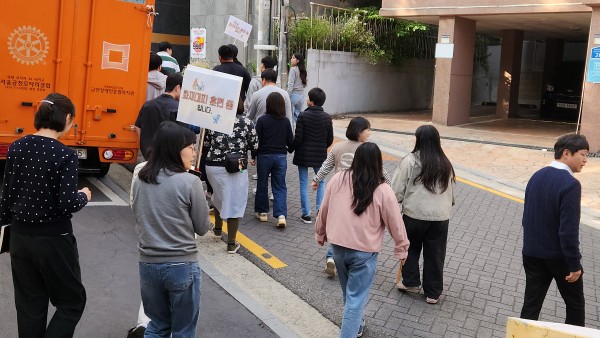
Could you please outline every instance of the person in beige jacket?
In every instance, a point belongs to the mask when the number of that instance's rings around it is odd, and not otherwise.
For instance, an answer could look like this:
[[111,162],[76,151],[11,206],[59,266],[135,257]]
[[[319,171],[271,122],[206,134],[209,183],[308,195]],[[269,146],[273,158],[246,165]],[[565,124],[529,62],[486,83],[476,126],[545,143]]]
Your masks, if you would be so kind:
[[402,291],[419,293],[421,284],[419,266],[419,260],[422,249],[424,258],[423,271],[423,290],[428,304],[436,304],[443,290],[443,272],[446,250],[449,220],[451,216],[451,208],[454,204],[455,175],[452,165],[442,150],[439,133],[436,128],[430,125],[422,125],[415,131],[416,141],[413,151],[402,159],[392,178],[392,188],[396,195],[398,202],[402,204],[403,221],[411,244],[406,262],[402,268],[402,281],[398,281],[397,288]]

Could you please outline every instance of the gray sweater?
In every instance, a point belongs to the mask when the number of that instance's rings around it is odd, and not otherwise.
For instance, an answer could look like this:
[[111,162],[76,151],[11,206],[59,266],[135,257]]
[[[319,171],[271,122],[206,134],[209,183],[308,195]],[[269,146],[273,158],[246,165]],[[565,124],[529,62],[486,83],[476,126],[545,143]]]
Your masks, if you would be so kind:
[[298,94],[303,95],[305,86],[302,84],[302,80],[301,80],[299,68],[295,66],[290,69],[289,73],[288,78],[287,92],[291,95],[292,94]]
[[285,102],[286,113],[286,117],[292,122],[292,108],[290,98],[287,92],[274,84],[270,84],[272,85],[267,85],[253,93],[252,97],[250,101],[250,107],[246,116],[256,124],[257,120],[266,113],[266,100],[269,94],[276,92],[280,93],[283,97]]
[[157,177],[159,184],[148,184],[134,177],[132,188],[132,206],[136,222],[136,229],[138,236],[138,247],[140,254],[140,262],[150,263],[181,262],[197,261],[196,255],[197,249],[194,233],[202,236],[208,232],[210,223],[208,208],[200,178],[188,173],[166,173],[162,170]]

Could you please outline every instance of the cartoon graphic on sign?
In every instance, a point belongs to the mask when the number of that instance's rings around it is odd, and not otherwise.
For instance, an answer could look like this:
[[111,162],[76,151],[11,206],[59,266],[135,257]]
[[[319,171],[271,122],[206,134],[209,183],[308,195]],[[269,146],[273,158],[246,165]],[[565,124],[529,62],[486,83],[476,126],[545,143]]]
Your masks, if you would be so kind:
[[193,48],[195,52],[200,53],[204,50],[205,37],[198,37],[193,41],[192,45],[192,49]]
[[221,115],[219,114],[217,115],[212,115],[212,119],[214,124],[218,124],[220,123]]
[[112,69],[121,70],[127,72],[128,70],[129,59],[130,51],[130,45],[128,44],[120,45],[122,44],[115,44],[103,41],[102,60],[101,69]]
[[8,42],[8,49],[13,58],[17,61],[23,64],[30,65],[38,64],[46,58],[49,48],[48,39],[41,30],[31,26],[23,26],[16,29],[9,35]]
[[199,86],[198,83],[198,78],[195,78],[195,79],[192,86],[193,89],[201,92],[204,91],[204,83],[202,82],[201,81]]

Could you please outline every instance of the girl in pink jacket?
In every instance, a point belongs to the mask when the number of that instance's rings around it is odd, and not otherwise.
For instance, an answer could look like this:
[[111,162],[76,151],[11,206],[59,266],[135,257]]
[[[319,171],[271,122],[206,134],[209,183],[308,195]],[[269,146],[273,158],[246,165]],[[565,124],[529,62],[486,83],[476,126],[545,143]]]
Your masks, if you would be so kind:
[[344,298],[343,318],[340,337],[361,337],[365,324],[363,313],[365,304],[375,276],[378,255],[382,248],[384,229],[387,228],[395,242],[394,256],[403,262],[407,256],[409,244],[396,197],[390,186],[386,183],[383,175],[382,158],[380,150],[375,143],[366,142],[357,148],[351,167],[334,175],[327,187],[321,208],[317,217],[315,238],[321,247],[326,241],[332,244],[335,262]]

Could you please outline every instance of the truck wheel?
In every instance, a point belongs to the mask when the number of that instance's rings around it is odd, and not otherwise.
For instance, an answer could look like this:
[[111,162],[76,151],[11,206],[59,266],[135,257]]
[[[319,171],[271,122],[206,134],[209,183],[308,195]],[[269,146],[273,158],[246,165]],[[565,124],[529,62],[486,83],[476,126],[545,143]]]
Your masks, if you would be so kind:
[[102,177],[106,176],[109,171],[110,167],[110,163],[100,163],[100,172],[94,176],[101,177]]

